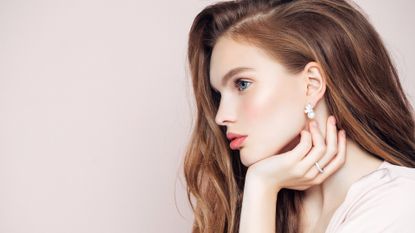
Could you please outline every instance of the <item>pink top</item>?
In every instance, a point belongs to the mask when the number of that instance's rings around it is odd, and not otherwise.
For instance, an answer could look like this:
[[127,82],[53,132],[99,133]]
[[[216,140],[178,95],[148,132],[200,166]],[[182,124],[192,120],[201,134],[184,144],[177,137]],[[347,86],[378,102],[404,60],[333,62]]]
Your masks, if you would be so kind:
[[387,161],[383,161],[379,168],[362,177],[351,185],[344,201],[333,214],[325,233],[378,233],[382,232],[389,233],[415,233],[415,168],[410,168],[391,164]]

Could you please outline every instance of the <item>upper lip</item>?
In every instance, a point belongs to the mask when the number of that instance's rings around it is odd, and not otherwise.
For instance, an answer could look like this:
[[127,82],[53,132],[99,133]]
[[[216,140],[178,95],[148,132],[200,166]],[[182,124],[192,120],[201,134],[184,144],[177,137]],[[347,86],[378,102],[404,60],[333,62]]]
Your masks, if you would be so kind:
[[245,136],[247,135],[242,135],[233,133],[229,132],[231,133],[227,133],[226,135],[228,139],[228,140],[232,140],[236,138]]

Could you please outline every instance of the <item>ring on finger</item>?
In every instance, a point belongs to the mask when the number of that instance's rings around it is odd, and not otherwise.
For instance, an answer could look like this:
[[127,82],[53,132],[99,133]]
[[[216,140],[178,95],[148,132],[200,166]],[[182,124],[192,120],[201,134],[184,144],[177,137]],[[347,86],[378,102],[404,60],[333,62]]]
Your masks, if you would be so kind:
[[319,162],[315,162],[315,165],[317,169],[320,173],[324,173],[324,169],[322,169],[318,163]]

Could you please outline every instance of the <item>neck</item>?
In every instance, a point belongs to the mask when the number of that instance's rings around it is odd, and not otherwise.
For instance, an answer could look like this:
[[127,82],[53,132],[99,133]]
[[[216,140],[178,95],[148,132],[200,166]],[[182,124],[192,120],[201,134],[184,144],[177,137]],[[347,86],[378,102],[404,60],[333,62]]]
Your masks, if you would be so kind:
[[335,209],[343,202],[350,187],[353,183],[363,176],[378,168],[383,161],[371,155],[365,151],[356,143],[348,139],[346,145],[346,160],[344,165],[325,180],[322,184],[311,187],[305,191],[305,201],[311,204],[314,214],[321,213],[325,211],[329,211]]

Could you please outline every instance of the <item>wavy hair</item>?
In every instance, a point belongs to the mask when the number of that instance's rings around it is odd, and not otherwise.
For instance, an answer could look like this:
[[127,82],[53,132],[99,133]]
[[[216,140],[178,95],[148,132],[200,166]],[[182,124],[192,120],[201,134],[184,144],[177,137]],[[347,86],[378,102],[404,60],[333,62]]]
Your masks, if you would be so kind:
[[[211,87],[209,81],[209,70],[211,53],[216,41],[222,36],[229,36],[233,39],[251,44],[265,51],[294,74],[301,71],[308,62],[315,61],[321,65],[327,86],[324,97],[330,114],[335,116],[338,126],[346,131],[349,139],[355,142],[372,155],[397,165],[415,167],[415,126],[414,111],[403,90],[395,67],[379,35],[359,7],[346,0],[300,0],[292,1],[270,0],[237,0],[214,3],[206,7],[195,17],[189,33],[187,56],[196,106],[196,120],[193,125],[190,140],[185,152],[183,169],[187,186],[187,196],[194,214],[193,233],[227,232],[232,233],[238,232],[245,176],[247,168],[242,165],[239,156],[239,151],[231,151],[227,145],[226,129],[214,121],[221,97]],[[298,224],[302,205],[303,191],[283,189],[278,193],[276,224],[276,232],[295,233],[300,231]]]

